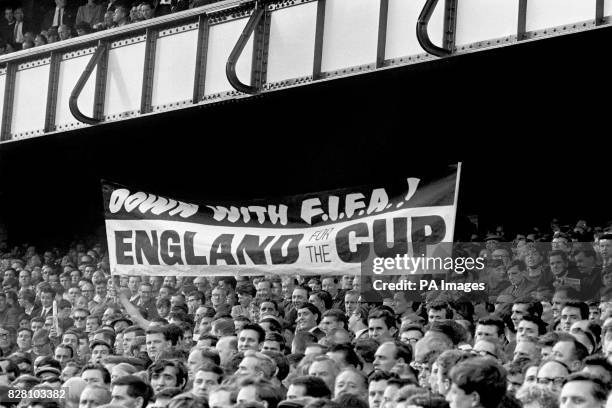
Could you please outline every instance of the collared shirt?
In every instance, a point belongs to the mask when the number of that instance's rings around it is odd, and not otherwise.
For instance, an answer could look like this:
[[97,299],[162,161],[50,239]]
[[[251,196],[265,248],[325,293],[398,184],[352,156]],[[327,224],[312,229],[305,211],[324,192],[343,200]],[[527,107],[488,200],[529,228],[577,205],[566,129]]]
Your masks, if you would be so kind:
[[527,279],[523,279],[518,285],[511,285],[502,291],[499,295],[509,295],[515,298],[521,297],[524,295],[528,295],[536,289],[535,285]]
[[63,23],[64,9],[62,8],[56,7],[54,17],[52,26],[58,26],[62,24]]
[[15,23],[14,32],[14,41],[17,43],[23,43],[24,39],[23,32],[23,22],[17,22]]
[[43,307],[41,310],[41,312],[40,316],[44,318],[48,317],[46,316],[52,316],[53,314],[53,310],[51,305],[50,307],[46,308]]

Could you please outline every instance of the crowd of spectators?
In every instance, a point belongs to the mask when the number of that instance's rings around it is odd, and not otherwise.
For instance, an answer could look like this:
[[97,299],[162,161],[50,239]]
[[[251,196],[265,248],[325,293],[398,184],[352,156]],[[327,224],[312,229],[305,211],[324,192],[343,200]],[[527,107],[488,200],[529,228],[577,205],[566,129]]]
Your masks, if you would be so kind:
[[[345,275],[297,276],[282,273],[268,276],[111,276],[105,245],[95,242],[75,243],[68,248],[39,251],[36,247],[0,245],[0,267],[3,277],[0,299],[0,404],[7,408],[103,407],[320,408],[605,408],[612,408],[612,233],[611,229],[592,229],[583,221],[566,231],[558,226],[546,233],[518,234],[511,241],[500,228],[492,232],[474,252],[488,260],[480,276],[470,277],[496,286],[483,297],[467,297],[464,292],[428,291],[416,302],[404,291],[384,294],[380,303],[367,303],[362,296],[365,282],[358,276]],[[16,391],[26,391],[21,399],[14,398]]]
[[16,1],[0,1],[0,6],[3,13],[0,23],[0,55],[24,49],[31,48],[88,34],[97,31],[101,31],[140,21],[152,19],[168,14],[213,3],[220,0],[54,0],[18,0]]

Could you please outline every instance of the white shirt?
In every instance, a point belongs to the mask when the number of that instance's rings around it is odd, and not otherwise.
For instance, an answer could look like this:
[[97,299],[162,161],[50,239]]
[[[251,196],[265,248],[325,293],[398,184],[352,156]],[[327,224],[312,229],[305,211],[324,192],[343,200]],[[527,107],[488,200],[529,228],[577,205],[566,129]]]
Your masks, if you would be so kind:
[[23,43],[24,39],[23,32],[23,22],[18,22],[18,20],[15,24],[14,31],[14,41],[17,43]]
[[56,7],[52,26],[58,26],[62,24],[64,9],[62,8]]

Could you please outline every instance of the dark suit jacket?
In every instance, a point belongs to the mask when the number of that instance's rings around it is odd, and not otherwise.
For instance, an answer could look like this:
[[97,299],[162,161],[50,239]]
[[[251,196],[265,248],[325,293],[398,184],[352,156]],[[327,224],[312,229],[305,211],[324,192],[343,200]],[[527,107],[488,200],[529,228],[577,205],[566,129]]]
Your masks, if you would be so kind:
[[[25,35],[26,32],[30,31],[34,33],[36,35],[38,32],[34,29],[33,25],[29,23],[26,21],[23,22],[22,30],[22,34]],[[16,50],[17,50],[21,49],[22,45],[22,44],[15,41],[16,39],[14,35],[15,33],[14,28],[15,30],[15,25],[11,30],[11,43],[15,49]]]
[[[76,10],[71,9],[65,7],[63,17],[63,23],[69,25],[74,28],[76,17]],[[44,17],[41,26],[42,29],[47,29],[52,26],[55,14],[55,8],[53,8],[47,12]]]
[[31,318],[38,317],[47,318],[45,317],[51,316],[53,315],[52,308],[52,306],[49,310],[48,314],[45,315],[43,312],[44,312],[44,308],[40,307],[35,307],[35,308],[30,316]]
[[33,317],[40,316],[41,308],[42,307],[38,304],[35,304],[33,310],[32,308],[32,312],[30,314],[24,313],[31,318]]
[[14,20],[12,24],[9,24],[7,20],[3,18],[1,22],[0,23],[0,37],[6,41],[8,43],[13,44],[14,40],[13,37],[15,24]]

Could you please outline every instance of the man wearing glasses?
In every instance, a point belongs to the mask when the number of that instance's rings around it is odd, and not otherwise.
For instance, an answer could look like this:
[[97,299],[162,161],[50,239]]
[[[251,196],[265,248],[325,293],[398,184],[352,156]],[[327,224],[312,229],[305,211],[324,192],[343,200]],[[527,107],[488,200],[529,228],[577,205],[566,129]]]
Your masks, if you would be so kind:
[[564,364],[558,361],[550,360],[541,364],[537,374],[537,383],[546,387],[555,393],[559,394],[564,380],[570,373],[569,368]]
[[89,311],[85,309],[76,309],[73,313],[72,319],[74,320],[74,324],[75,328],[85,331],[86,327],[86,320],[89,315]]
[[5,328],[4,326],[0,326],[0,348],[3,356],[7,356],[12,353],[14,348],[12,336],[10,331]]
[[402,326],[400,336],[399,338],[401,342],[405,344],[410,344],[413,348],[418,340],[424,337],[424,331],[422,326],[418,324],[411,324],[404,326]]
[[48,356],[52,356],[52,349],[49,336],[49,331],[41,329],[34,333],[32,341],[32,360],[35,361],[37,357]]

